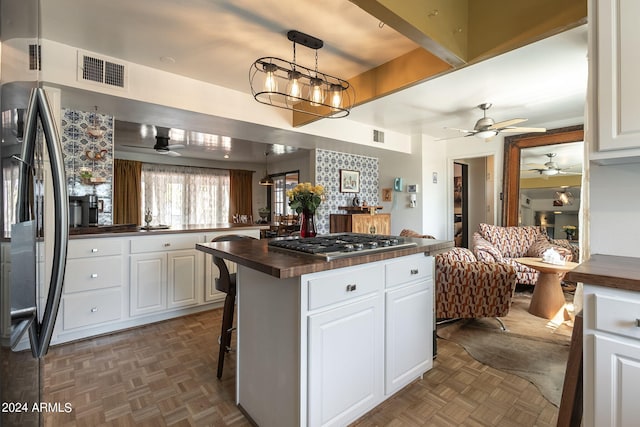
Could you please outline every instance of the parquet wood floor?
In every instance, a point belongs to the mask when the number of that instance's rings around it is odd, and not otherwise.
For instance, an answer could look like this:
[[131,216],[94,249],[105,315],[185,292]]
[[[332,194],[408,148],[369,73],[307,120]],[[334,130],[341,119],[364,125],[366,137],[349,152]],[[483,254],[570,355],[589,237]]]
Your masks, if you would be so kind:
[[[211,311],[171,320],[88,340],[52,347],[45,360],[45,387],[43,402],[71,403],[73,410],[69,413],[46,413],[44,420],[46,427],[77,426],[244,426],[251,425],[234,404],[235,386],[234,382],[235,353],[227,357],[222,380],[216,379],[217,339],[221,317],[221,308]],[[475,361],[459,345],[439,339],[438,355],[432,370],[356,422],[353,426],[555,426],[558,409],[543,398],[534,385],[516,376],[504,373]]]

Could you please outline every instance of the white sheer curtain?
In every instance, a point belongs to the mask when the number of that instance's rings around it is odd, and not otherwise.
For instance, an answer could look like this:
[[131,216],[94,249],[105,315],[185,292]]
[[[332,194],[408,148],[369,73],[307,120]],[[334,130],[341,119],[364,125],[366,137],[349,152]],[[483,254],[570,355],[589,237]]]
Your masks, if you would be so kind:
[[152,224],[159,224],[175,226],[190,225],[206,225],[224,222],[228,222],[229,212],[229,193],[230,185],[229,172],[225,170],[144,163],[142,167],[141,179],[142,183],[142,214],[150,210],[153,217]]

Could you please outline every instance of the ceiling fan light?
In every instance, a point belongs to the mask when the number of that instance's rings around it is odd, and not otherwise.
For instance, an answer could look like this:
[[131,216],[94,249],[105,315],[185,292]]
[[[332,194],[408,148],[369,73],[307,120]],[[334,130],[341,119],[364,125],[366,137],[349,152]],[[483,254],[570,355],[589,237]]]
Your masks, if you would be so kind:
[[484,130],[476,133],[475,134],[476,137],[483,139],[490,138],[495,136],[499,133],[497,131],[493,130]]

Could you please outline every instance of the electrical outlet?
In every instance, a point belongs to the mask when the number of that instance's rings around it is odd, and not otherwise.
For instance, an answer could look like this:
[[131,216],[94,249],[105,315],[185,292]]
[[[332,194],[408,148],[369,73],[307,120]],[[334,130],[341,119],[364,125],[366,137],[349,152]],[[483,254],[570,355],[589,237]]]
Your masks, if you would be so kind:
[[433,172],[432,176],[432,180],[434,184],[437,184],[438,180],[438,174],[437,172]]

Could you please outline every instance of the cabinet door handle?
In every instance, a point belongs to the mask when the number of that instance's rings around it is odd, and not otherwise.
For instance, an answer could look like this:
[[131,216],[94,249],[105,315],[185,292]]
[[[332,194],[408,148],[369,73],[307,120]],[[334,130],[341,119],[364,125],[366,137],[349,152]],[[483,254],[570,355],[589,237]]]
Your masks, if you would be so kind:
[[419,270],[417,269],[411,269],[410,272],[411,275],[414,275],[419,273]]
[[97,253],[98,251],[98,249],[96,248],[94,248],[92,249],[91,250],[92,253]]
[[93,307],[89,310],[93,313],[94,313],[98,311],[98,308],[97,307]]
[[172,245],[169,243],[164,243],[163,247],[164,245],[164,247],[168,247]]
[[356,289],[356,284],[348,284],[346,287],[346,291],[349,292],[355,291]]
[[89,277],[94,278],[98,278],[98,274],[96,273],[94,273]]

